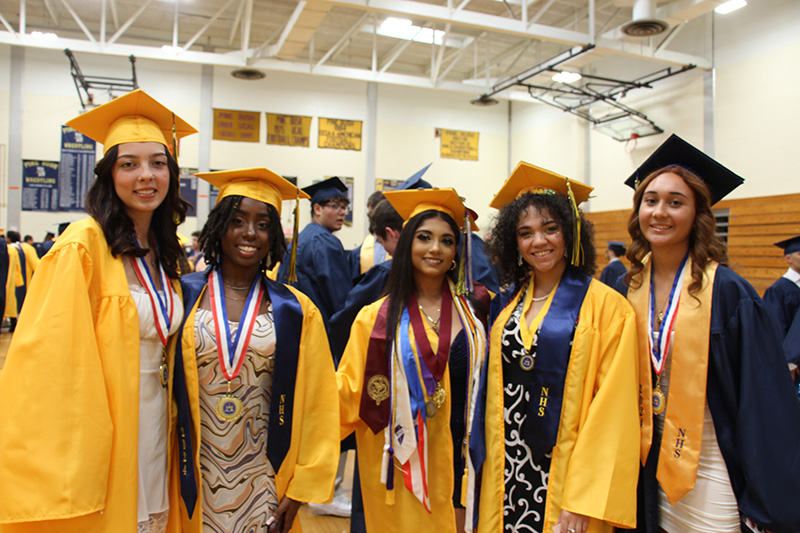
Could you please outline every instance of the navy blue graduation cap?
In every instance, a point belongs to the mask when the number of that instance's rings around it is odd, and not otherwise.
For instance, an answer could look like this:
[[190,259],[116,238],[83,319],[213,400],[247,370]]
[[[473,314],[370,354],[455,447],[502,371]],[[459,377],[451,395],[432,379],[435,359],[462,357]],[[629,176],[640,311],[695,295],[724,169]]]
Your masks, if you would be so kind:
[[432,163],[430,163],[409,178],[397,186],[394,190],[424,189],[431,189],[432,185],[428,182],[421,179],[422,175],[428,170]]
[[773,245],[783,249],[785,255],[800,251],[800,235],[774,243]]
[[711,204],[715,204],[737,187],[745,180],[701,151],[674,134],[673,133],[624,183],[634,189],[651,173],[662,168],[673,165],[680,166],[690,171],[704,181],[710,190],[712,199]]
[[607,240],[609,246],[616,246],[625,247],[627,246],[625,242],[619,241],[615,241]]
[[340,178],[336,177],[332,177],[301,189],[310,196],[312,205],[315,204],[319,204],[333,197],[346,195],[347,188]]

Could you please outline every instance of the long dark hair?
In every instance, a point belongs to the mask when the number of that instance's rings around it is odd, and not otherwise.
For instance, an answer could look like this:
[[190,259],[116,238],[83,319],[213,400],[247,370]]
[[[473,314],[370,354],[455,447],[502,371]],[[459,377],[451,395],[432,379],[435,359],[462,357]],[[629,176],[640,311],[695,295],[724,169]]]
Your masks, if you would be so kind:
[[[438,218],[448,223],[455,236],[456,241],[455,245],[457,251],[460,240],[460,234],[459,227],[449,215],[443,212],[435,210],[426,210],[408,220],[399,235],[391,268],[385,291],[388,296],[389,304],[386,335],[387,341],[387,350],[389,350],[394,339],[394,335],[405,301],[416,289],[411,249],[417,229],[427,220],[434,218]],[[452,270],[447,273],[453,279],[458,270]],[[456,264],[459,264],[458,251],[455,258]]]
[[[124,255],[134,257],[143,257],[149,252],[149,248],[137,248],[133,222],[125,212],[125,205],[116,193],[112,173],[118,154],[118,146],[113,146],[96,165],[94,171],[97,177],[88,190],[85,200],[85,209],[101,226],[113,257]],[[177,237],[177,226],[185,220],[187,210],[191,205],[180,197],[179,166],[163,144],[166,155],[169,173],[169,184],[165,200],[154,210],[150,225],[150,231],[157,246],[158,258],[168,277],[174,279],[178,278],[178,258],[183,252]],[[139,243],[145,246],[149,243]]]
[[689,254],[692,260],[692,282],[687,290],[694,296],[702,287],[702,281],[706,267],[711,260],[723,265],[729,264],[725,245],[720,238],[716,236],[716,220],[711,209],[711,195],[707,185],[695,174],[681,166],[673,165],[654,171],[637,188],[633,197],[633,210],[628,222],[628,230],[632,240],[626,256],[631,263],[631,268],[626,277],[627,284],[636,289],[641,285],[641,277],[634,279],[644,268],[642,260],[651,250],[650,244],[645,237],[639,225],[639,211],[647,186],[657,177],[666,173],[672,173],[681,177],[693,193],[695,206],[695,217],[689,237]]
[[[245,197],[238,195],[232,195],[224,198],[212,209],[198,239],[199,246],[203,253],[203,260],[212,267],[220,266],[222,259],[222,241],[230,223],[234,217],[241,201]],[[268,228],[270,252],[261,263],[261,271],[263,272],[270,269],[283,258],[286,251],[286,246],[280,216],[274,206],[266,203],[269,215],[269,224]]]
[[[487,251],[500,269],[500,285],[519,284],[530,276],[531,268],[524,260],[519,264],[519,251],[517,241],[517,226],[528,209],[532,208],[540,212],[546,210],[560,228],[565,242],[565,249],[569,255],[573,247],[573,226],[574,216],[569,198],[562,194],[537,194],[528,192],[517,198],[501,210],[487,240]],[[594,229],[592,224],[579,210],[581,225],[580,245],[582,250],[581,261],[577,268],[588,275],[593,275],[596,269],[596,252],[594,244]]]

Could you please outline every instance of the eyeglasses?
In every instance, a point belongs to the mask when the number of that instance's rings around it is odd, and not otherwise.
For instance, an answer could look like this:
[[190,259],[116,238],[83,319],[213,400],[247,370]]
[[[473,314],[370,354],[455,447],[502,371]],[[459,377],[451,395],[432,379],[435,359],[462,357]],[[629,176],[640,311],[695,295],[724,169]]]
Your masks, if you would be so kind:
[[345,215],[349,213],[350,209],[348,205],[342,204],[332,203],[329,203],[322,206],[330,208],[335,211],[343,212]]

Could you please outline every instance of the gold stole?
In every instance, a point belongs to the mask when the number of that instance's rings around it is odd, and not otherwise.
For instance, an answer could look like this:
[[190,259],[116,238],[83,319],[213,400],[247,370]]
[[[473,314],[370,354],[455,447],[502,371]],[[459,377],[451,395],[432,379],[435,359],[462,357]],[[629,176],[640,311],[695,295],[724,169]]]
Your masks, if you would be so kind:
[[[692,263],[690,257],[683,285],[675,322],[671,353],[672,361],[662,440],[660,446],[656,477],[669,500],[673,505],[695,486],[702,440],[706,392],[713,285],[717,262],[710,262],[706,269],[701,290],[694,297],[688,293]],[[650,254],[643,259],[645,267],[639,276],[642,285],[628,291],[628,299],[635,311],[639,342],[640,386],[641,461],[646,462],[652,441],[653,428],[651,362],[648,340],[648,310],[650,294],[651,258]]]

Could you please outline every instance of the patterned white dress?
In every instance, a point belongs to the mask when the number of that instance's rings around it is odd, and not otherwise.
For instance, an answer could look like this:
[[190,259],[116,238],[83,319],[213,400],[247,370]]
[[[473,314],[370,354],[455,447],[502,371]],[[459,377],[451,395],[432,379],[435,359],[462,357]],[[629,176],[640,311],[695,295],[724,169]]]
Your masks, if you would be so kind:
[[[244,412],[241,418],[233,422],[221,421],[216,414],[216,404],[219,398],[227,392],[227,381],[221,370],[218,358],[215,328],[211,311],[198,308],[195,318],[195,339],[198,371],[201,425],[200,466],[203,480],[203,531],[207,533],[252,532],[267,531],[266,522],[278,506],[274,469],[266,455],[276,338],[271,303],[268,312],[257,317],[245,358],[238,376],[231,383],[231,391],[243,404]],[[239,322],[229,322],[231,335],[235,337]]]

